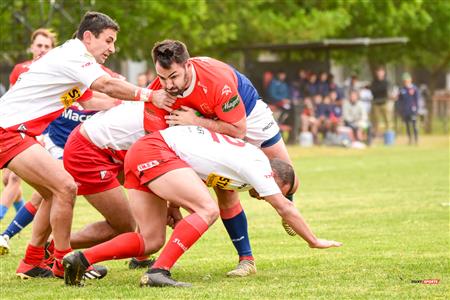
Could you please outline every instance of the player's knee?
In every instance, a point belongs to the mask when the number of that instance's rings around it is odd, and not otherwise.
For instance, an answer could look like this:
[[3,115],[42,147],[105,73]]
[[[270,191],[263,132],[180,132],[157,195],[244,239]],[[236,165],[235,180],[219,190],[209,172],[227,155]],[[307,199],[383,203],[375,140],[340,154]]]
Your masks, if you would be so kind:
[[77,186],[75,182],[72,178],[67,178],[60,183],[60,188],[59,193],[63,195],[64,196],[63,198],[73,199],[71,200],[74,201],[76,197],[77,193]]
[[38,192],[34,192],[30,200],[31,204],[35,207],[38,208],[41,203],[43,199],[43,198]]
[[220,212],[219,208],[217,204],[214,200],[210,199],[209,201],[205,201],[203,205],[202,206],[201,210],[198,211],[198,214],[204,218],[207,222],[209,226],[210,225],[216,221],[220,214]]
[[147,237],[149,238],[144,237],[145,250],[145,254],[148,255],[158,252],[164,245],[165,243],[165,236],[163,235],[159,235],[157,236]]

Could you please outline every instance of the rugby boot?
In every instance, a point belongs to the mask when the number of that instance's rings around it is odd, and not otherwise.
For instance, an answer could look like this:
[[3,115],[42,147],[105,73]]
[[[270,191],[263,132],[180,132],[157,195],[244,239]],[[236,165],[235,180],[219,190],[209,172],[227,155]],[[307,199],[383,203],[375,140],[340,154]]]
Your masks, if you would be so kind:
[[16,271],[16,275],[22,279],[39,278],[50,278],[54,277],[52,270],[45,264],[42,262],[38,265],[32,265],[25,263],[23,259],[20,262],[18,267]]
[[66,285],[79,286],[83,285],[82,281],[85,273],[89,266],[88,262],[82,253],[78,251],[72,252],[64,256],[63,260],[64,272],[64,280]]
[[138,259],[133,257],[129,262],[128,264],[128,268],[130,269],[149,268],[154,264],[155,260],[154,258],[147,259],[143,260],[138,260]]
[[255,261],[251,260],[241,260],[235,269],[227,273],[227,276],[232,277],[245,277],[254,274],[256,274],[256,270],[257,272]]
[[105,266],[99,265],[93,265],[89,266],[83,276],[84,279],[100,279],[106,276],[108,271],[108,270]]
[[9,244],[9,236],[5,235],[0,235],[0,255],[3,255],[8,254],[10,249]]
[[171,278],[171,274],[168,270],[160,269],[149,269],[141,278],[140,282],[140,286],[143,287],[147,286],[152,287],[191,287],[193,284],[183,282],[179,282]]

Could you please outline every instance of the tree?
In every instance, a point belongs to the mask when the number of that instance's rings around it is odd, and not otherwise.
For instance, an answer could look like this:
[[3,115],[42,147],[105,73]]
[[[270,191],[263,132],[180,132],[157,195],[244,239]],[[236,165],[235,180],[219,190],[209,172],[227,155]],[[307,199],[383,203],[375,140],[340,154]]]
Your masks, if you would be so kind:
[[[349,62],[353,56],[362,54],[367,55],[368,61],[372,69],[379,65],[394,61],[403,62],[412,67],[419,67],[429,71],[431,75],[429,85],[431,95],[435,89],[437,76],[443,71],[449,68],[450,58],[450,21],[450,1],[444,0],[389,0],[367,1],[350,0],[342,1],[326,1],[328,8],[343,7],[350,13],[351,23],[339,33],[337,37],[386,37],[403,36],[408,37],[409,42],[406,46],[386,48],[371,48],[363,52],[346,52],[344,56]],[[426,126],[427,132],[431,131],[433,104],[430,98],[427,104],[429,115]]]

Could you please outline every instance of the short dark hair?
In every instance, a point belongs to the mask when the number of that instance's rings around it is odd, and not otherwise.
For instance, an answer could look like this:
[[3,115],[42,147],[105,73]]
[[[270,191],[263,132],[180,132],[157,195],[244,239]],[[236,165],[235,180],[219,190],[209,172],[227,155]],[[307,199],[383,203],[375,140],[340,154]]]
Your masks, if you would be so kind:
[[154,46],[152,50],[152,58],[155,65],[157,61],[165,69],[169,69],[172,63],[182,64],[186,62],[190,57],[189,53],[186,46],[183,42],[175,40],[165,40],[161,42],[157,42]]
[[270,164],[272,168],[273,171],[280,180],[282,184],[283,185],[290,184],[290,188],[288,193],[289,195],[294,188],[295,180],[295,172],[292,166],[292,165],[285,161],[278,158],[275,158],[270,160]]
[[99,12],[89,11],[84,16],[79,25],[76,33],[76,37],[82,41],[84,32],[89,31],[93,33],[95,37],[98,37],[101,32],[106,29],[110,29],[114,30],[118,32],[120,29],[119,25],[111,18],[107,15]]

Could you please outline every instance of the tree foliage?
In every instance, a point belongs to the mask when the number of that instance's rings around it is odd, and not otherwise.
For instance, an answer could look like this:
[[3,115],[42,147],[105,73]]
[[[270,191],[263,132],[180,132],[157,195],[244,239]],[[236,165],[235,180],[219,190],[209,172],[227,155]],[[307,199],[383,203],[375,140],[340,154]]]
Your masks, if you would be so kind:
[[188,46],[192,54],[222,56],[229,54],[229,48],[257,43],[281,43],[330,38],[380,37],[407,36],[411,41],[406,47],[382,48],[341,53],[341,57],[350,60],[353,56],[368,55],[372,63],[383,63],[404,58],[412,64],[419,64],[432,71],[448,68],[450,48],[450,1],[446,0],[256,0],[249,1],[229,0],[167,0],[163,1],[151,0],[132,1],[116,0],[1,0],[0,5],[0,30],[2,61],[8,60],[14,62],[23,57],[24,50],[29,43],[29,36],[32,30],[41,27],[51,27],[58,33],[61,42],[70,38],[83,14],[88,10],[97,10],[112,16],[121,26],[118,42],[118,58],[149,59],[151,47],[156,41],[168,38],[183,40]]

